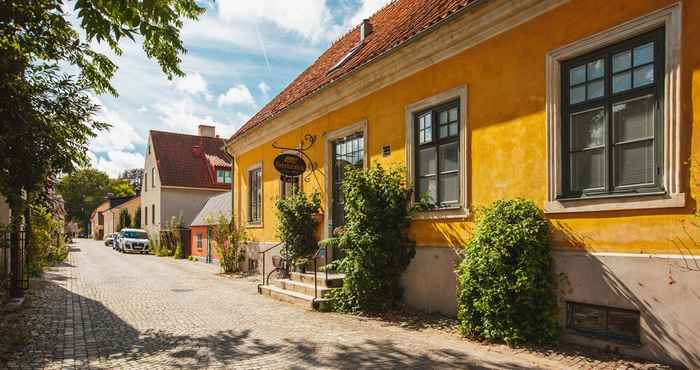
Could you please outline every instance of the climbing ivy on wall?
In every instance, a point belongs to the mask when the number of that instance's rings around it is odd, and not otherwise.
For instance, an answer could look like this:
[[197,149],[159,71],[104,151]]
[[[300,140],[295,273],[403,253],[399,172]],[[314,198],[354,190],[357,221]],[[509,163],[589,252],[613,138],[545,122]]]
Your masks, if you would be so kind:
[[465,249],[464,258],[457,270],[459,287],[458,296],[458,315],[460,331],[465,335],[474,338],[505,342],[512,345],[525,343],[544,344],[556,340],[558,330],[555,285],[548,236],[548,224],[541,212],[532,201],[521,199],[500,200],[481,210],[473,237]]
[[338,247],[344,252],[344,257],[334,262],[334,267],[346,274],[343,287],[332,292],[333,305],[336,310],[344,312],[375,312],[389,308],[400,300],[403,292],[400,283],[400,277],[415,254],[414,244],[405,235],[410,222],[408,206],[412,191],[406,187],[403,169],[394,167],[386,169],[378,165],[366,170],[346,167],[342,190],[344,198],[345,225],[339,231],[337,236],[324,242]]

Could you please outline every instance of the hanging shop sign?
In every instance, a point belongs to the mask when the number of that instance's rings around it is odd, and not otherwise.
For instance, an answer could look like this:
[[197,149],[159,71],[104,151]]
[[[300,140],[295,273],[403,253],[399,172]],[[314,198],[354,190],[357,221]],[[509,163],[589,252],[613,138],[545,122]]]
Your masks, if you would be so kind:
[[296,154],[287,153],[283,153],[278,155],[274,160],[274,167],[283,175],[287,177],[294,177],[302,175],[306,170],[307,166],[303,158]]

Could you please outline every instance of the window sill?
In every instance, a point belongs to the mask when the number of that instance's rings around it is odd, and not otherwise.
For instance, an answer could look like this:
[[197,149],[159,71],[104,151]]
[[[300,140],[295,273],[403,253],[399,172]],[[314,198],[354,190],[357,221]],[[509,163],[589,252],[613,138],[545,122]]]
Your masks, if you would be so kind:
[[249,229],[256,229],[263,228],[263,226],[262,222],[258,222],[254,223],[247,223],[245,227]]
[[546,202],[543,210],[547,214],[588,212],[611,211],[634,210],[648,209],[669,208],[680,208],[685,207],[686,201],[686,197],[685,193],[668,194],[664,193],[655,193],[651,194],[642,194],[594,197],[586,198],[562,199]]
[[418,212],[411,216],[412,220],[466,220],[470,214],[469,210],[460,207],[454,208],[435,209],[428,211]]

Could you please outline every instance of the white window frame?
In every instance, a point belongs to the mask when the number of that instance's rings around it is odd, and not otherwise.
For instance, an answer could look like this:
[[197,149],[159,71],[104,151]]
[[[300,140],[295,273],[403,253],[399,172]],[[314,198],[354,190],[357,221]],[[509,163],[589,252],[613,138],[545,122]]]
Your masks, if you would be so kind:
[[[411,218],[416,219],[465,219],[469,216],[468,181],[468,141],[469,137],[468,122],[468,85],[463,85],[413,103],[405,107],[405,124],[406,134],[405,145],[407,176],[407,183],[409,187],[414,188],[415,176],[415,114],[435,106],[448,103],[459,98],[460,134],[459,140],[460,146],[460,162],[459,185],[460,193],[459,206],[455,208],[439,209],[416,213]],[[413,206],[415,201],[413,196],[409,205]]]
[[[546,79],[547,89],[546,106],[548,154],[548,194],[544,209],[545,213],[561,213],[603,211],[663,208],[685,207],[686,195],[682,192],[681,183],[682,160],[680,155],[681,145],[681,67],[681,2],[666,7],[551,51],[546,55]],[[665,29],[665,53],[663,110],[663,178],[661,183],[667,193],[647,195],[639,194],[606,196],[577,199],[560,199],[563,192],[561,142],[561,62],[621,42],[663,26]]]
[[324,200],[326,207],[324,218],[324,238],[330,237],[330,231],[328,228],[332,218],[333,200],[332,195],[333,183],[332,185],[333,165],[332,161],[333,153],[333,147],[332,143],[337,140],[362,131],[364,144],[363,161],[363,168],[367,169],[369,165],[368,149],[368,122],[366,118],[359,121],[330,132],[324,133],[324,160],[325,182]]
[[[245,213],[246,227],[249,228],[263,228],[264,212],[264,179],[263,166],[262,162],[258,162],[248,167],[246,172],[246,176],[247,188],[245,194],[246,201],[245,205],[246,215]],[[260,169],[260,190],[261,194],[260,205],[260,220],[257,222],[251,222],[249,216],[251,199],[250,198],[250,173],[256,169]]]

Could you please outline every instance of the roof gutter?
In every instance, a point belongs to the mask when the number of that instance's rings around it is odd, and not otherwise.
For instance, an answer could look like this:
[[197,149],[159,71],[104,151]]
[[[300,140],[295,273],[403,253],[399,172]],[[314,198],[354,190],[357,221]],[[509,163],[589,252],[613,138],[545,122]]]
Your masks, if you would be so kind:
[[225,141],[225,147],[229,147],[235,142],[243,138],[252,132],[260,128],[270,121],[282,114],[297,107],[306,101],[320,94],[326,89],[351,77],[358,72],[369,66],[376,61],[388,57],[399,50],[419,40],[429,34],[443,25],[452,21],[463,14],[487,3],[492,0],[477,0],[468,4],[442,19],[438,21],[428,28],[412,36],[397,47],[393,47],[365,62],[346,74],[319,87],[304,97],[284,108],[274,115],[261,121],[257,126],[250,129],[238,136],[234,133],[230,139]]

